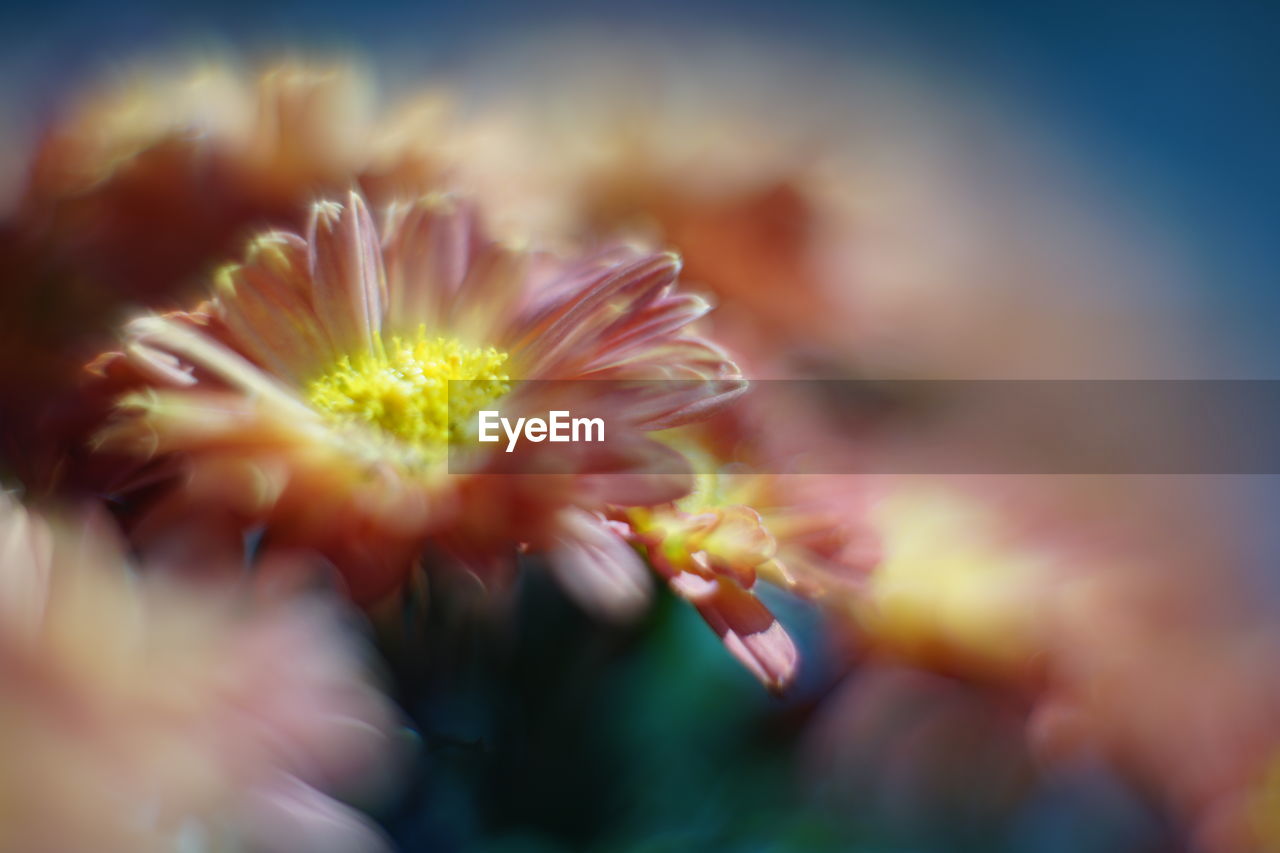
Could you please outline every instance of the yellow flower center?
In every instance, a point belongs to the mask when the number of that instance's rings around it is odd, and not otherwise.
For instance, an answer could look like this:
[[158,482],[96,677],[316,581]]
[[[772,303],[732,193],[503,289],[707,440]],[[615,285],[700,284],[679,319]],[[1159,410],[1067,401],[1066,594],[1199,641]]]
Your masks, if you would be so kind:
[[388,343],[377,339],[374,352],[342,357],[332,369],[309,383],[305,393],[312,406],[341,422],[369,425],[410,445],[430,460],[442,459],[451,443],[457,443],[475,432],[474,420],[478,411],[505,395],[510,389],[510,377],[503,369],[509,354],[493,347],[470,347],[453,338],[429,337],[422,327],[410,341],[393,336]]

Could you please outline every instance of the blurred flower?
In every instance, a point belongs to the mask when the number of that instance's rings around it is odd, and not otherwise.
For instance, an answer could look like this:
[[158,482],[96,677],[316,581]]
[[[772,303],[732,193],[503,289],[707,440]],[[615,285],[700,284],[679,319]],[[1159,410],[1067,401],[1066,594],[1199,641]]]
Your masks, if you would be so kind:
[[1069,762],[1085,756],[1102,754],[1155,794],[1191,832],[1199,848],[1221,853],[1280,849],[1275,817],[1275,779],[1280,750],[1280,681],[1273,666],[1280,652],[1280,634],[1273,619],[1260,614],[1209,579],[1184,575],[1175,557],[1148,566],[1126,567],[1112,561],[1060,585],[1049,614],[1048,680],[1032,720],[1032,741],[1048,761]]
[[[717,295],[714,332],[744,358],[877,377],[1047,378],[1186,375],[1188,349],[1179,332],[1178,255],[1136,251],[1122,212],[1132,200],[1104,195],[1079,165],[1044,143],[1034,118],[982,96],[873,56],[824,63],[769,41],[757,44],[700,36],[695,47],[670,40],[582,39],[573,35],[559,40],[542,37],[486,55],[471,85],[483,107],[456,129],[468,142],[458,177],[511,228],[552,238],[597,239],[620,231],[672,247],[686,260],[686,278]],[[1090,346],[1079,346],[1079,329],[1090,329]],[[754,379],[763,374],[744,360]]]
[[0,229],[0,399],[8,416],[0,426],[0,448],[30,488],[45,491],[73,487],[101,488],[103,478],[82,452],[92,415],[76,387],[81,363],[104,346],[121,315],[138,304],[167,308],[181,303],[206,273],[236,250],[251,232],[267,227],[302,227],[300,213],[314,198],[358,186],[378,200],[439,188],[446,160],[444,99],[428,93],[380,117],[367,77],[351,65],[286,61],[253,76],[228,61],[212,61],[186,68],[156,69],[116,81],[64,107],[40,138],[24,176],[25,186]]
[[1033,674],[1036,656],[1045,649],[1044,620],[1049,594],[1061,561],[1048,545],[1033,545],[1015,538],[1012,520],[1003,516],[989,498],[942,481],[919,478],[890,478],[876,484],[868,522],[879,535],[881,559],[869,575],[864,592],[852,608],[859,627],[874,647],[911,662],[958,671],[964,675],[1019,680]]
[[58,236],[67,255],[94,267],[92,274],[111,292],[136,298],[173,297],[237,248],[249,231],[267,224],[300,226],[299,211],[313,198],[359,186],[373,199],[388,200],[394,195],[419,193],[439,186],[445,163],[445,103],[442,95],[423,95],[384,116],[378,114],[375,92],[364,71],[350,64],[283,61],[250,75],[230,62],[211,61],[189,68],[143,72],[80,100],[46,131],[37,147],[16,221]]
[[301,599],[248,601],[226,589],[177,585],[156,574],[133,575],[104,529],[53,526],[3,496],[0,511],[0,734],[5,759],[0,775],[0,846],[16,851],[95,850],[123,853],[182,849],[351,851],[383,849],[380,835],[363,818],[319,790],[342,788],[373,771],[388,745],[389,708],[360,676],[360,664],[326,605]]
[[1048,770],[1101,756],[1168,808],[1204,849],[1226,853],[1277,847],[1267,814],[1273,766],[1280,749],[1280,684],[1270,664],[1280,648],[1275,622],[1239,599],[1239,587],[1224,583],[1225,569],[1209,575],[1203,566],[1232,566],[1231,549],[1219,540],[1221,507],[1204,507],[1171,477],[1131,478],[1112,476],[947,479],[890,478],[877,484],[870,520],[880,534],[884,560],[868,576],[865,595],[854,600],[858,625],[875,652],[1021,692],[1030,706],[1027,736]]
[[[717,334],[745,357],[790,361],[815,349],[847,349],[848,328],[823,265],[834,188],[845,191],[827,172],[830,149],[816,128],[823,121],[770,81],[741,79],[751,70],[737,65],[727,84],[684,54],[669,63],[660,45],[612,45],[607,53],[586,52],[576,43],[495,59],[484,68],[507,79],[497,100],[457,127],[469,154],[457,163],[457,180],[485,201],[501,228],[550,240],[598,241],[622,236],[676,249],[685,261],[686,278],[715,295],[719,308],[710,323]],[[520,63],[520,80],[513,92],[506,61]]]
[[[269,543],[316,547],[339,566],[355,599],[370,603],[398,589],[426,544],[484,576],[507,570],[522,545],[549,551],[559,570],[571,566],[576,579],[568,588],[600,610],[626,612],[644,601],[648,577],[633,552],[606,536],[597,512],[610,505],[651,504],[671,500],[690,488],[673,452],[643,437],[642,432],[704,417],[742,388],[736,369],[720,349],[685,330],[709,308],[699,298],[674,291],[679,262],[674,256],[618,249],[564,265],[487,239],[472,214],[450,198],[436,196],[388,208],[380,231],[357,194],[345,203],[315,204],[307,237],[271,231],[252,242],[244,263],[222,270],[213,302],[195,313],[141,318],[129,325],[124,351],[100,358],[94,369],[127,389],[120,418],[102,435],[105,446],[180,464],[185,481],[155,509],[169,517],[215,507],[239,512],[246,525],[267,522]],[[612,425],[606,459],[561,459],[570,469],[527,477],[500,467],[512,458],[486,450],[469,474],[450,472],[445,455],[466,438],[477,411],[500,399],[537,398],[539,382],[516,388],[513,383],[538,379],[651,380],[626,407],[594,412]],[[471,380],[465,387],[466,400],[450,399],[449,380]]]
[[[718,329],[751,353],[767,347],[781,353],[837,340],[830,301],[824,296],[819,274],[815,232],[821,202],[808,190],[815,177],[799,165],[775,166],[762,157],[759,169],[726,175],[721,157],[731,148],[741,155],[745,148],[731,144],[750,136],[747,127],[702,125],[697,133],[671,134],[669,126],[632,117],[634,122],[614,130],[621,138],[612,141],[613,160],[590,171],[582,178],[579,202],[583,229],[596,234],[624,233],[644,236],[659,244],[678,248],[686,262],[686,275],[716,295],[721,308],[715,317]],[[673,162],[664,162],[659,137],[679,140],[694,149]]]
[[692,603],[737,659],[770,689],[781,692],[793,681],[799,661],[797,650],[785,630],[753,592],[757,579],[818,602],[843,614],[851,610],[863,592],[864,579],[877,560],[876,545],[865,522],[861,484],[858,478],[777,473],[788,463],[791,438],[766,438],[768,421],[751,394],[710,421],[670,432],[664,438],[692,459],[698,472],[694,491],[676,501],[659,506],[629,508],[616,513],[622,530],[676,593]]

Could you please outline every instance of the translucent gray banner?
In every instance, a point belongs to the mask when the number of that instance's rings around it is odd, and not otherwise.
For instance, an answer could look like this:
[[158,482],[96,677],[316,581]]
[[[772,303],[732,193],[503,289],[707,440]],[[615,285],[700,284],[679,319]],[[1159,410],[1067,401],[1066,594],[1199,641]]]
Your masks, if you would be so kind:
[[[1280,474],[1280,380],[821,380],[689,380],[513,382],[508,393],[476,409],[475,389],[464,381],[450,382],[450,414],[461,425],[449,459],[450,471],[482,469],[491,473],[558,473],[627,466],[642,459],[649,473],[686,473],[693,468],[736,466],[764,473],[851,474],[1026,474],[1225,475]],[[644,448],[643,433],[680,452],[669,454]],[[489,441],[480,441],[481,412],[497,413],[484,416]],[[603,441],[584,430],[600,422]]]

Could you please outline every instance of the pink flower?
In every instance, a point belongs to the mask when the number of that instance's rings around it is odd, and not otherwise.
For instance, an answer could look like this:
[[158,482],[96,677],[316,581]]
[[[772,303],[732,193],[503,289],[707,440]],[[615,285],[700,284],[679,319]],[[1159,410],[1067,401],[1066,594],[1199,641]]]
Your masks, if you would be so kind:
[[115,472],[83,451],[106,404],[79,390],[84,361],[103,348],[123,315],[139,306],[181,305],[211,267],[239,249],[245,234],[264,227],[301,227],[308,202],[355,185],[377,198],[439,189],[452,156],[443,97],[431,92],[383,113],[365,74],[349,65],[278,61],[253,74],[231,62],[206,60],[136,73],[95,86],[51,107],[52,119],[15,177],[22,185],[0,219],[0,410],[0,451],[7,467],[35,492],[82,493],[99,491]]
[[[864,595],[865,578],[876,560],[875,540],[862,522],[862,488],[853,477],[751,473],[742,464],[744,455],[768,471],[784,465],[780,448],[760,445],[791,443],[761,441],[761,432],[740,433],[748,424],[763,429],[768,424],[744,418],[744,413],[759,414],[755,407],[746,404],[707,424],[680,431],[669,439],[698,461],[697,487],[691,494],[663,506],[627,508],[616,512],[617,528],[642,551],[675,593],[693,604],[731,654],[771,691],[784,691],[797,675],[799,653],[785,629],[754,592],[759,579],[818,602],[838,614],[848,616]],[[732,462],[718,458],[727,444],[735,451]]]
[[[647,254],[621,248],[565,263],[491,241],[465,206],[440,195],[386,209],[378,225],[359,195],[314,205],[307,236],[272,231],[253,240],[244,262],[221,271],[214,300],[193,313],[144,317],[129,325],[123,350],[98,359],[94,370],[123,386],[119,418],[102,433],[102,444],[180,469],[183,478],[151,511],[172,517],[230,509],[247,524],[266,523],[268,544],[313,547],[337,564],[357,601],[372,602],[398,589],[424,548],[492,576],[510,566],[519,548],[546,550],[564,571],[579,573],[569,588],[608,613],[626,612],[643,603],[648,575],[629,548],[600,548],[598,512],[610,506],[667,502],[689,490],[679,456],[642,433],[704,417],[743,388],[736,368],[720,349],[686,330],[710,308],[704,300],[675,290],[680,261],[670,254]],[[520,380],[643,380],[601,401],[622,431],[605,449],[566,455],[561,473],[520,476],[504,453],[481,453],[465,473],[449,473],[448,450],[465,444],[477,411],[498,401],[531,403],[540,393]]]

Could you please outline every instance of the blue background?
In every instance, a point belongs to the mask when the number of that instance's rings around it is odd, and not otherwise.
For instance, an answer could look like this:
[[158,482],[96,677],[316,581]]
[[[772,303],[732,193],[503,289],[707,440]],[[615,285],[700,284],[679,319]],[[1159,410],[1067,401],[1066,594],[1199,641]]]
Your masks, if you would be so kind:
[[583,23],[624,34],[698,31],[767,36],[837,57],[869,50],[921,57],[945,80],[951,70],[964,86],[991,80],[1048,124],[1056,142],[1075,150],[1146,217],[1153,231],[1177,244],[1190,263],[1195,298],[1218,354],[1217,376],[1280,377],[1280,345],[1272,332],[1280,316],[1280,93],[1280,4],[1261,2],[1154,2],[1150,0],[1059,2],[901,0],[897,2],[749,2],[654,0],[591,3],[484,0],[462,3],[408,2],[190,2],[99,3],[75,2],[12,4],[0,16],[0,66],[20,113],[39,114],[51,91],[136,52],[208,40],[248,47],[294,41],[354,48],[376,55],[389,47],[428,66],[445,66],[493,38]]

